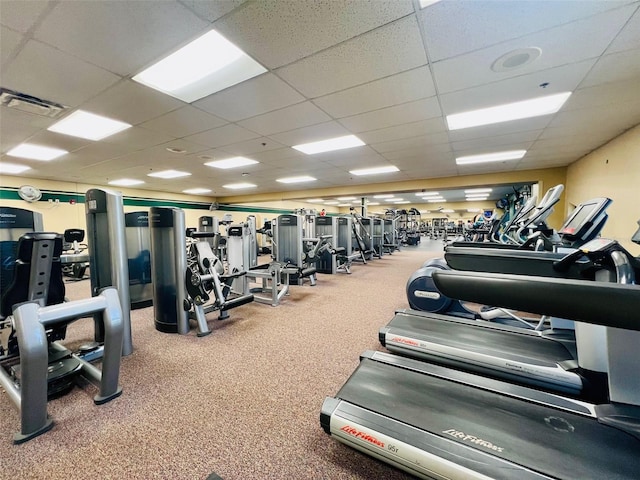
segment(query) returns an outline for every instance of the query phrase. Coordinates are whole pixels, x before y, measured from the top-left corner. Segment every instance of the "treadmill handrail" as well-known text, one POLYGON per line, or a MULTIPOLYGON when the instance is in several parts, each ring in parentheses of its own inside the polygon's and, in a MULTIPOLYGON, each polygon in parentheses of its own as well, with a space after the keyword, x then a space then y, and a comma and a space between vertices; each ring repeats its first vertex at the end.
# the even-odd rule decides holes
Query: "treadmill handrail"
POLYGON ((439 270, 432 273, 434 283, 443 294, 463 300, 488 304, 494 304, 538 314, 549 315, 617 328, 640 331, 640 287, 636 285, 629 285, 595 281, 571 280, 478 272, 446 271, 439 270))

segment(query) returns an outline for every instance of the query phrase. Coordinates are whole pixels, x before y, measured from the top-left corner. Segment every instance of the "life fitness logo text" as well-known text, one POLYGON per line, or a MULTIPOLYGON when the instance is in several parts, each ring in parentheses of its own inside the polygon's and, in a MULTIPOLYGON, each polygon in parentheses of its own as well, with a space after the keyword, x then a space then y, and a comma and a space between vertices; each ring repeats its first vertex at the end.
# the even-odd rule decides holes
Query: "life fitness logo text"
POLYGON ((443 433, 459 439, 466 442, 482 446, 490 450, 498 452, 503 452, 504 448, 492 444, 492 443, 472 435, 465 434, 464 432, 453 429, 444 430, 443 433))
POLYGON ((378 447, 382 448, 386 447, 384 443, 376 438, 355 428, 348 425, 344 425, 340 430, 350 435, 370 443, 378 447))
POLYGON ((393 337, 390 342, 397 343, 401 343, 413 346, 419 346, 419 343, 416 341, 399 337, 393 337))

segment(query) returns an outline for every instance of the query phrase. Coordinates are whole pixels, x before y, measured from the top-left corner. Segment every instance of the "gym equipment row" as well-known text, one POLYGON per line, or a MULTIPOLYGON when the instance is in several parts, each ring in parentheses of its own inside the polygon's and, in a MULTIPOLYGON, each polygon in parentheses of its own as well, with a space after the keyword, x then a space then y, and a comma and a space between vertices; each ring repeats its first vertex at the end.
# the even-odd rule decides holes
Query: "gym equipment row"
POLYGON ((76 384, 80 376, 99 387, 99 392, 94 398, 94 403, 101 405, 119 396, 122 390, 118 384, 120 360, 123 351, 124 317, 117 291, 113 288, 102 289, 91 299, 66 302, 61 259, 63 235, 42 232, 42 217, 40 213, 2 207, 3 222, 0 231, 0 244, 3 256, 2 291, 0 306, 0 326, 3 342, 0 346, 0 383, 20 412, 21 418, 20 431, 14 435, 14 443, 22 443, 50 430, 54 425, 47 413, 47 399, 67 393, 76 384), (101 344, 93 343, 81 346, 79 352, 72 352, 59 343, 65 338, 68 325, 77 320, 92 314, 99 323, 102 330, 101 344), (102 358, 102 371, 88 362, 102 358))
POLYGON ((190 330, 190 319, 195 320, 197 325, 197 336, 204 336, 211 333, 206 320, 206 314, 218 310, 220 320, 227 319, 229 310, 253 301, 253 295, 231 296, 231 282, 247 272, 235 271, 225 276, 222 263, 212 250, 209 242, 201 238, 211 238, 213 234, 206 232, 190 232, 191 242, 187 245, 184 211, 178 208, 168 207, 152 207, 149 211, 151 239, 151 265, 153 289, 154 321, 157 330, 168 333, 188 334, 190 330))
MULTIPOLYGON (((571 382, 563 383, 559 370, 542 383, 532 369, 542 372, 553 360, 553 353, 565 347, 563 340, 544 337, 538 332, 458 319, 413 311, 399 312, 416 323, 440 324, 443 328, 432 332, 434 354, 429 360, 379 352, 364 352, 359 366, 335 396, 325 399, 320 418, 321 427, 337 440, 422 478, 516 478, 535 479, 604 478, 637 479, 637 459, 640 454, 640 376, 637 371, 640 328, 636 312, 640 311, 640 289, 634 282, 640 271, 640 261, 613 240, 597 238, 555 262, 561 270, 570 267, 581 256, 591 266, 585 271, 614 270, 615 278, 559 278, 522 274, 440 270, 432 273, 437 289, 450 297, 472 302, 503 305, 508 308, 575 320, 576 330, 591 326, 593 333, 580 330, 578 363, 572 360, 563 361, 565 367, 588 379, 590 370, 598 380, 591 383, 588 391, 572 388, 571 382), (502 368, 478 369, 477 362, 499 354, 506 358, 502 368), (438 358, 447 337, 458 351, 452 364, 438 358), (592 342, 586 351, 581 348, 585 340, 592 342)), ((631 240, 640 245, 640 228, 631 240)), ((409 348, 420 342, 406 339, 409 348)))

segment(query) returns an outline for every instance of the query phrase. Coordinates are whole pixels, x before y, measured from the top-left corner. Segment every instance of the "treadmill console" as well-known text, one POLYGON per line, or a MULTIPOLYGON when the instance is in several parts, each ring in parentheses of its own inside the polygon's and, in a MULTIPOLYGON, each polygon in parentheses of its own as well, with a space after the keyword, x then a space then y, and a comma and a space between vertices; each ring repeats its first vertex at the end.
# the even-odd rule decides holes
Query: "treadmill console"
POLYGON ((601 231, 608 217, 606 211, 612 200, 603 196, 602 198, 596 198, 578 205, 558 232, 565 244, 569 243, 572 244, 578 242, 583 243, 595 238, 601 231))
POLYGON ((621 248, 618 242, 614 240, 603 238, 597 238, 586 243, 576 250, 568 254, 561 259, 553 263, 553 267, 555 270, 560 272, 568 270, 570 266, 585 255, 592 259, 602 256, 612 249, 621 248))

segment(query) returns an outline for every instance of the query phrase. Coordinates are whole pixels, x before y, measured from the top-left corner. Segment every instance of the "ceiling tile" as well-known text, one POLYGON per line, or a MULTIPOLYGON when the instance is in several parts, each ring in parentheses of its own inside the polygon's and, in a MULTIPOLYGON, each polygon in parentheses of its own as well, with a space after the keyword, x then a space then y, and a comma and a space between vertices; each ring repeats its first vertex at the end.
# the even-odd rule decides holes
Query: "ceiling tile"
POLYGON ((290 130, 296 127, 302 127, 321 123, 330 120, 329 116, 310 102, 305 102, 238 122, 238 124, 248 129, 259 133, 263 135, 270 135, 290 130))
POLYGON ((537 130, 542 130, 552 121, 553 117, 548 115, 531 118, 475 127, 453 131, 449 131, 448 135, 452 142, 456 142, 479 138, 490 137, 509 134, 513 133, 537 130))
POLYGON ((545 139, 539 139, 533 143, 527 152, 527 156, 531 155, 558 154, 571 153, 579 156, 599 146, 603 141, 596 138, 590 141, 584 141, 586 140, 583 136, 576 135, 572 136, 568 136, 545 139))
POLYGON ((20 44, 23 39, 23 37, 20 33, 0 25, 0 44, 2 47, 0 50, 0 65, 4 65, 9 59, 13 58, 16 47, 20 44))
MULTIPOLYGON (((447 165, 441 165, 437 164, 428 166, 429 174, 429 178, 433 178, 453 176, 457 175, 457 170, 455 166, 447 165)), ((420 168, 403 170, 405 174, 411 178, 420 178, 424 177, 425 167, 423 166, 420 168)), ((436 205, 433 209, 437 208, 437 204, 426 204, 429 205, 436 205)), ((425 206, 426 209, 430 208, 429 206, 425 206)))
POLYGON ((16 57, 2 73, 2 86, 14 90, 50 101, 73 107, 77 106, 119 80, 117 76, 113 74, 39 42, 30 40, 22 49, 16 57))
POLYGON ((511 161, 507 161, 503 162, 493 162, 485 164, 477 164, 457 166, 458 175, 473 175, 497 173, 514 170, 517 166, 517 162, 511 161))
POLYGON ((64 158, 65 162, 73 165, 81 164, 88 165, 100 163, 108 160, 117 158, 126 154, 130 151, 128 146, 113 144, 102 142, 93 142, 69 154, 64 158))
POLYGON ((246 156, 251 156, 252 159, 254 153, 260 153, 272 150, 280 150, 285 146, 270 139, 272 138, 261 137, 259 138, 253 139, 225 146, 220 149, 231 154, 246 156))
POLYGON ((40 17, 52 8, 55 3, 49 1, 37 0, 26 1, 22 0, 2 0, 0 11, 0 24, 10 26, 15 30, 24 33, 31 29, 40 17))
POLYGON ((189 157, 195 154, 203 154, 203 152, 209 150, 207 146, 188 141, 184 139, 175 139, 149 148, 146 150, 150 155, 152 157, 159 154, 165 155, 167 154, 171 157, 178 159, 185 157, 189 157), (169 149, 174 150, 178 150, 178 152, 169 151, 169 149), (186 153, 178 153, 183 150, 186 153))
POLYGON ((442 110, 445 115, 460 113, 465 111, 483 108, 569 91, 574 91, 595 63, 595 59, 531 73, 454 92, 440 95, 442 110))
POLYGON ((34 37, 63 51, 122 76, 127 76, 138 73, 141 69, 158 60, 177 48, 203 34, 208 24, 178 2, 114 1, 85 1, 81 2, 59 2, 35 32, 34 37))
POLYGON ((352 133, 336 121, 332 121, 288 131, 269 136, 282 144, 291 146, 323 140, 336 137, 348 135, 352 133))
POLYGON ((260 137, 261 136, 257 134, 234 124, 231 124, 186 137, 184 139, 198 144, 205 145, 209 147, 216 148, 260 137))
MULTIPOLYGON (((492 153, 496 150, 491 146, 482 148, 478 148, 472 144, 470 148, 454 148, 454 157, 488 153, 492 153)), ((499 151, 522 150, 527 150, 534 141, 515 141, 511 143, 505 143, 500 145, 499 151)), ((508 165, 513 161, 506 161, 504 162, 489 162, 492 163, 508 165)))
POLYGON ((640 9, 638 9, 615 39, 610 45, 605 53, 621 52, 621 51, 640 48, 640 9))
POLYGON ((185 105, 186 104, 174 98, 152 89, 129 80, 124 80, 81 106, 81 109, 136 125, 162 115, 185 105))
POLYGON ((386 24, 413 12, 413 6, 409 0, 378 0, 373 4, 356 0, 339 0, 327 2, 313 2, 313 6, 309 9, 309 3, 297 0, 262 0, 258 2, 252 2, 216 23, 215 28, 228 38, 253 56, 261 63, 270 68, 276 68, 290 63, 386 24))
POLYGON ((311 98, 321 96, 392 75, 424 65, 427 61, 419 30, 414 16, 410 16, 311 56, 276 71, 278 75, 303 94, 311 98))
POLYGON ((279 78, 270 73, 261 75, 197 101, 194 106, 231 121, 237 121, 286 107, 293 104, 303 102, 305 98, 279 78), (242 97, 243 101, 239 103, 238 99, 242 97))
POLYGON ((326 96, 314 99, 314 103, 335 118, 341 118, 424 98, 433 96, 436 94, 428 67, 419 67, 419 68, 407 71, 366 84, 326 96))
POLYGON ((180 3, 194 12, 199 17, 209 22, 213 22, 237 8, 248 0, 218 0, 214 1, 208 0, 180 0, 180 3))
POLYGON ((341 119, 340 123, 353 132, 363 132, 371 130, 379 129, 440 116, 440 110, 439 103, 436 97, 429 98, 390 107, 354 116, 341 119))
POLYGON ((359 133, 358 135, 366 144, 376 144, 384 142, 423 135, 428 135, 447 132, 443 119, 438 117, 420 121, 408 123, 386 128, 373 130, 359 133))
POLYGON ((456 142, 452 142, 452 147, 455 151, 470 150, 484 150, 496 148, 498 150, 504 150, 503 146, 513 144, 521 144, 524 148, 539 137, 542 131, 543 130, 531 130, 528 131, 496 136, 479 138, 456 142))
POLYGON ((384 152, 382 155, 390 161, 397 161, 412 157, 425 157, 432 156, 437 158, 443 155, 450 155, 451 151, 451 148, 449 144, 426 145, 416 141, 413 146, 407 146, 407 148, 384 152))
POLYGON ((599 1, 578 2, 571 0, 520 0, 515 4, 510 0, 493 0, 489 1, 445 1, 424 9, 418 15, 423 25, 431 59, 436 61, 458 55, 556 26, 624 5, 627 1, 599 1))
POLYGON ((423 135, 407 138, 371 144, 371 147, 378 152, 384 153, 412 148, 422 148, 434 145, 440 145, 444 144, 448 145, 448 135, 445 133, 436 133, 438 134, 423 135))
POLYGON ((0 152, 4 153, 10 150, 16 146, 24 142, 40 130, 39 128, 27 125, 16 123, 6 122, 2 122, 0 129, 0 152))
POLYGON ((573 127, 574 134, 581 134, 585 135, 606 133, 611 139, 631 127, 640 124, 640 98, 635 102, 619 103, 559 112, 550 123, 549 128, 573 127))
POLYGON ((101 141, 114 144, 127 145, 130 149, 135 150, 147 148, 173 140, 173 137, 157 132, 134 126, 104 139, 101 141))
POLYGON ((432 66, 437 86, 441 93, 451 92, 504 79, 594 58, 601 55, 631 14, 631 6, 606 12, 599 15, 524 37, 447 60, 435 62, 432 66), (505 72, 494 72, 490 67, 496 59, 513 50, 532 46, 540 48, 543 52, 538 59, 528 65, 505 72), (460 75, 460 72, 470 71, 470 67, 474 71, 474 75, 460 75), (578 38, 589 38, 588 42, 574 41, 578 38), (607 24, 607 29, 601 26, 607 24))
POLYGON ((600 58, 584 80, 580 85, 580 88, 588 87, 607 82, 616 82, 630 80, 637 81, 640 76, 640 48, 636 50, 632 50, 606 55, 600 58))
POLYGON ((227 123, 225 120, 188 105, 165 114, 143 123, 139 126, 152 130, 176 137, 182 137, 200 132, 221 126, 227 123))
POLYGON ((89 140, 67 135, 52 132, 45 130, 43 130, 29 138, 29 143, 50 147, 63 149, 69 152, 76 150, 93 142, 89 140))
POLYGON ((0 106, 0 130, 6 128, 11 124, 18 124, 32 127, 38 129, 46 129, 57 121, 51 118, 34 114, 23 112, 19 110, 5 106, 0 106))
POLYGON ((276 166, 281 165, 285 165, 296 162, 307 157, 305 154, 291 148, 282 148, 273 150, 251 154, 251 158, 256 160, 262 163, 276 166))
POLYGON ((613 104, 626 103, 632 103, 640 101, 640 85, 637 78, 621 82, 607 83, 577 90, 569 99, 561 111, 566 111, 597 106, 605 106, 613 104))

